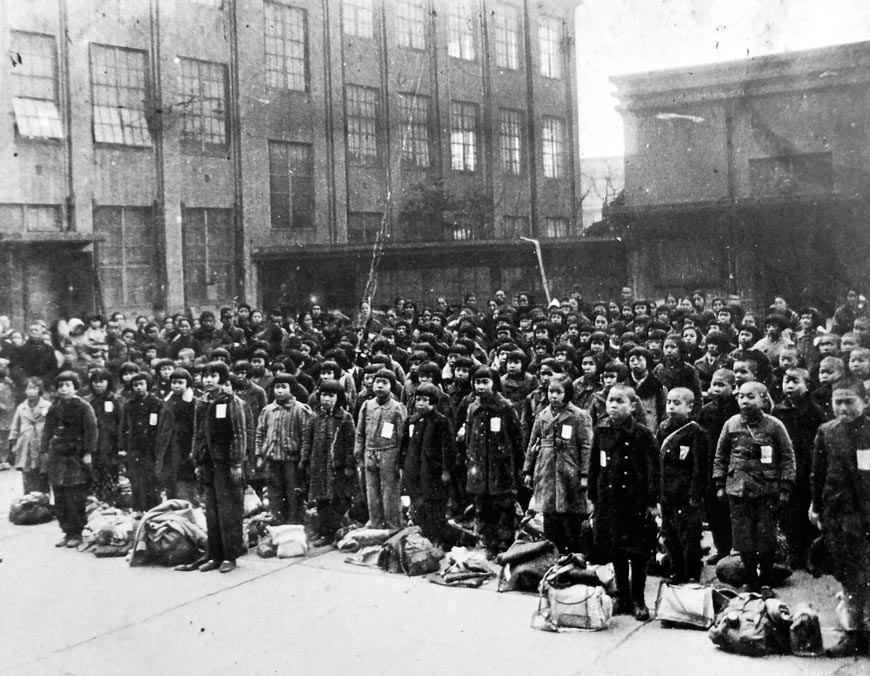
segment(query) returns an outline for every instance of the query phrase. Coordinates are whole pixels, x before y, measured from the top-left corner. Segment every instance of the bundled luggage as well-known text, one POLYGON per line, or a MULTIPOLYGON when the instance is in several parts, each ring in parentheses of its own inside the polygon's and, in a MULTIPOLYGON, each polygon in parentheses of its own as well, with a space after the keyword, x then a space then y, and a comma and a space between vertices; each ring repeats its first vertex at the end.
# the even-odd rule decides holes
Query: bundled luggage
POLYGON ((553 566, 544 576, 540 584, 538 608, 532 618, 531 626, 536 629, 555 632, 571 630, 598 631, 607 628, 612 617, 613 607, 612 599, 601 585, 575 584, 576 575, 585 571, 572 556, 569 561, 553 566))
POLYGON ((165 501, 147 512, 143 517, 136 532, 130 565, 134 566, 152 563, 169 566, 189 563, 199 557, 205 549, 207 542, 207 536, 204 528, 201 524, 201 517, 188 501, 177 499, 165 501))
POLYGON ((779 654, 789 654, 791 650, 791 639, 792 613, 787 605, 775 597, 753 593, 741 593, 734 597, 718 615, 709 631, 709 637, 713 643, 724 651, 750 656, 759 656, 779 654))
POLYGON ((49 495, 39 492, 32 492, 12 501, 10 506, 9 517, 10 522, 16 525, 35 525, 50 522, 53 518, 49 495))

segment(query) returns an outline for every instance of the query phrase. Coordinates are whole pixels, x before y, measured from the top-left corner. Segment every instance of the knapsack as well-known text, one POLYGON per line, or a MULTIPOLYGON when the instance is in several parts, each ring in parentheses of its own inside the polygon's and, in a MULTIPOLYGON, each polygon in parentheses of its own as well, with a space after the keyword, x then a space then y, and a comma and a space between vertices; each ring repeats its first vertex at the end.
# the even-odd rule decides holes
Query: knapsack
POLYGON ((32 492, 12 501, 10 506, 9 517, 10 522, 16 525, 33 525, 46 523, 52 520, 53 516, 48 495, 40 492, 32 492))
POLYGON ((803 657, 813 657, 820 656, 824 653, 820 623, 818 613, 807 604, 801 603, 796 606, 792 615, 792 621, 790 629, 790 644, 792 654, 803 657))
POLYGON ((441 561, 444 557, 443 551, 422 535, 420 526, 412 526, 401 530, 388 538, 382 545, 378 559, 378 566, 388 572, 396 573, 403 572, 410 576, 421 575, 439 570, 441 561))
POLYGON ((767 598, 755 593, 741 593, 731 600, 728 604, 717 616, 709 632, 709 637, 713 643, 723 650, 749 656, 758 656, 790 653, 790 632, 792 617, 789 607, 777 598, 767 598))

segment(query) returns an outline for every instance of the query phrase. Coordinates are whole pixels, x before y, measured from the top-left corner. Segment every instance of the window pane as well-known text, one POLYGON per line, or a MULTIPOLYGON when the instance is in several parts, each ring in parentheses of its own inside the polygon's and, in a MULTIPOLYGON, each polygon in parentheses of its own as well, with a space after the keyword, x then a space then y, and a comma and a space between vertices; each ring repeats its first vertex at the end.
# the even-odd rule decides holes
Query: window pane
POLYGON ((347 145, 348 159, 351 164, 374 166, 378 161, 378 136, 377 132, 379 108, 378 103, 379 92, 377 89, 347 84, 346 91, 347 119, 347 145))
POLYGON ((225 65, 221 64, 190 59, 181 59, 181 86, 179 107, 183 112, 181 139, 189 146, 203 149, 209 146, 224 146, 227 142, 226 93, 225 65))
POLYGON ((450 119, 451 123, 451 165, 454 170, 472 172, 476 170, 477 134, 477 104, 453 101, 451 105, 450 119))
POLYGON ((542 75, 552 78, 562 78, 562 58, 561 54, 562 36, 562 21, 549 17, 541 17, 539 24, 539 39, 541 66, 542 75))
POLYGON ((500 140, 502 167, 503 173, 514 175, 520 175, 522 166, 522 112, 513 110, 503 109, 500 112, 500 140))
POLYGON ((15 31, 10 32, 10 56, 12 63, 10 84, 13 96, 48 101, 56 101, 56 86, 55 82, 56 64, 56 55, 55 40, 53 36, 15 31))
POLYGON ((428 117, 429 105, 428 97, 411 94, 400 94, 399 98, 402 126, 401 130, 402 138, 402 159, 406 165, 424 168, 428 167, 430 163, 429 150, 429 121, 428 117))
POLYGON ((423 3, 412 0, 404 0, 395 5, 395 26, 397 34, 397 42, 400 47, 406 47, 421 50, 425 48, 425 25, 426 11, 423 3))
POLYGON ((471 61, 476 59, 475 40, 475 9, 474 0, 451 0, 448 17, 448 56, 471 61))
POLYGON ((150 146, 151 142, 145 114, 146 104, 145 52, 98 45, 91 45, 91 62, 94 135, 94 140, 99 143, 108 143, 138 146, 150 146))
POLYGON ((342 19, 343 31, 345 35, 366 38, 373 38, 373 12, 371 0, 344 0, 342 7, 342 19))
POLYGON ((563 178, 565 174, 565 141, 564 122, 561 118, 543 117, 542 146, 544 175, 548 178, 563 178))
POLYGON ((307 31, 307 15, 305 10, 275 3, 267 2, 265 6, 265 45, 267 80, 267 85, 274 88, 301 91, 307 91, 306 35, 307 31))
POLYGON ((493 17, 495 33, 495 41, 496 63, 497 67, 508 69, 517 69, 519 65, 519 22, 516 8, 508 5, 498 5, 495 10, 493 17))

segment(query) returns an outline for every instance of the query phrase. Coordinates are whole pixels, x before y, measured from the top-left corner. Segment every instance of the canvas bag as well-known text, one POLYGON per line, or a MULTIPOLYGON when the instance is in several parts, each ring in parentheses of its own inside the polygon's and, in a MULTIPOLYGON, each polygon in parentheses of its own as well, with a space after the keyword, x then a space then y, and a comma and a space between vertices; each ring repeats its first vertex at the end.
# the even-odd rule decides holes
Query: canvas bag
POLYGON ((713 597, 713 588, 698 584, 687 584, 673 585, 663 580, 659 587, 655 608, 655 619, 675 626, 708 629, 713 625, 715 617, 713 597))
POLYGON ((612 616, 613 604, 603 587, 579 584, 561 588, 553 587, 550 583, 558 578, 567 566, 563 565, 551 568, 541 581, 538 608, 532 618, 531 626, 536 629, 555 632, 575 630, 592 631, 600 631, 608 626, 612 616))
POLYGON ((791 613, 787 605, 774 598, 765 599, 761 595, 753 593, 742 593, 735 597, 718 615, 709 631, 709 637, 714 644, 726 651, 751 656, 760 656, 774 654, 789 654, 790 648, 791 613))
POLYGON ((271 538, 272 543, 277 547, 277 558, 292 558, 305 556, 308 550, 308 541, 303 524, 288 524, 288 525, 270 526, 267 529, 271 538))
POLYGON ((819 616, 817 612, 805 603, 800 603, 794 609, 790 632, 790 644, 792 654, 803 657, 816 657, 824 654, 819 616))

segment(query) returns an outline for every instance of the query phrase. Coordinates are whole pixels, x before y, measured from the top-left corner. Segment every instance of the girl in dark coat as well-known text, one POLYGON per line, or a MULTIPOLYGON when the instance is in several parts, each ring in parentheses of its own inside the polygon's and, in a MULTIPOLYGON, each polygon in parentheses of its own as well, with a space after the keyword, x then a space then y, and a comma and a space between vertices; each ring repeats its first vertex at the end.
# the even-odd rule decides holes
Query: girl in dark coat
POLYGON ((436 409, 442 395, 433 384, 424 383, 418 386, 414 396, 415 411, 406 421, 399 457, 399 466, 402 470, 404 491, 411 499, 411 517, 414 523, 420 526, 423 535, 438 544, 446 544, 445 539, 447 525, 446 514, 449 487, 451 480, 450 470, 455 463, 455 449, 450 421, 436 409))
POLYGON ((646 568, 655 538, 650 536, 650 525, 654 517, 659 493, 659 448, 650 430, 633 420, 632 413, 638 404, 633 388, 617 383, 607 392, 606 417, 596 425, 593 440, 589 476, 589 498, 593 503, 593 529, 597 555, 613 561, 616 575, 616 594, 614 613, 628 613, 633 608, 635 618, 641 621, 649 620, 649 612, 644 599, 646 568), (629 567, 631 571, 631 584, 629 589, 629 567))
POLYGON ((123 417, 124 401, 122 397, 114 392, 112 376, 104 369, 96 369, 91 372, 89 379, 92 393, 87 399, 94 411, 96 417, 98 430, 97 451, 92 467, 93 477, 93 491, 99 499, 113 505, 116 504, 119 468, 118 452, 120 445, 120 430, 123 417))
POLYGON ((320 527, 318 537, 312 544, 318 548, 330 543, 341 524, 341 518, 350 506, 355 480, 355 468, 353 456, 355 429, 352 416, 345 408, 345 391, 341 383, 335 379, 321 382, 316 393, 318 405, 303 434, 301 461, 309 476, 308 498, 316 504, 320 527))

